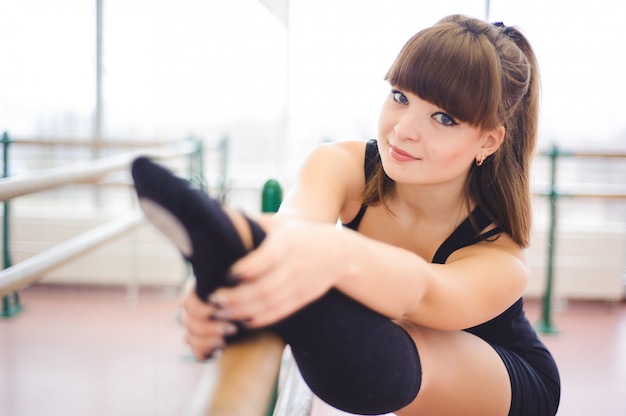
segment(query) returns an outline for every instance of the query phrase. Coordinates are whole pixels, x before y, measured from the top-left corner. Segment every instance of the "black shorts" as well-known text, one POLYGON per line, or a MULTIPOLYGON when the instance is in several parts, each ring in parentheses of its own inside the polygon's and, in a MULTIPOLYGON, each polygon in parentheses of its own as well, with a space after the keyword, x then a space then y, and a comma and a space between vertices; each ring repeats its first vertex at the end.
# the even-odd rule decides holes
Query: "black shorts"
POLYGON ((509 349, 496 345, 492 345, 503 361, 508 372, 511 384, 512 394, 509 416, 554 416, 558 408, 560 397, 560 380, 558 370, 552 356, 545 347, 537 347, 519 354, 509 349))

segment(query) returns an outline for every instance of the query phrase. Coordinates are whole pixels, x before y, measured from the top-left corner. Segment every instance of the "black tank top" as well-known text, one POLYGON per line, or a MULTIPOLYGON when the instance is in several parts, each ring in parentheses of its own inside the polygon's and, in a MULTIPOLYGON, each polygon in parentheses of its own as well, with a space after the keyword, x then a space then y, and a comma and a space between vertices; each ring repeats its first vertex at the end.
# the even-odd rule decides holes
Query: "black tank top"
MULTIPOLYGON (((526 318, 523 307, 523 299, 519 298, 515 303, 502 313, 489 321, 474 327, 465 329, 468 332, 480 337, 489 343, 509 348, 520 353, 537 346, 538 339, 534 330, 526 318)), ((452 253, 459 249, 479 242, 501 233, 501 229, 495 228, 481 234, 480 232, 492 223, 479 207, 473 210, 472 214, 465 219, 440 246, 432 259, 432 263, 444 264, 452 253)), ((366 150, 364 167, 366 182, 370 180, 376 168, 381 163, 376 140, 371 140, 366 145, 366 150)), ((362 205, 358 213, 353 220, 343 226, 357 231, 361 221, 367 209, 367 205, 362 205)))
MULTIPOLYGON (((483 212, 479 207, 476 207, 471 214, 471 218, 468 216, 453 232, 438 249, 431 262, 441 264, 445 263, 450 254, 455 251, 466 246, 471 245, 489 238, 501 233, 501 229, 497 227, 481 234, 480 231, 489 226, 492 222, 483 212)), ((375 170, 380 163, 380 157, 376 140, 369 140, 366 145, 366 150, 364 166, 364 170, 366 183, 370 181, 373 175, 375 170)), ((357 231, 367 209, 367 205, 363 204, 354 219, 344 226, 347 228, 357 231)))

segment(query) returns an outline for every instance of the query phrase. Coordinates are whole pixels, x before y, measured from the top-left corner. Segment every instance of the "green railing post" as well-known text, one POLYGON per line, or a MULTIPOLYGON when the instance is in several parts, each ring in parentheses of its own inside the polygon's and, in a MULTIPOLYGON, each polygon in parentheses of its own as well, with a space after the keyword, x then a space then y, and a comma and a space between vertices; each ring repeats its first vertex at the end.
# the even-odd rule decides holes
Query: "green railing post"
POLYGON ((554 267, 555 243, 556 237, 558 192, 556 188, 557 160, 559 155, 558 147, 554 144, 549 155, 551 164, 550 187, 550 217, 547 252, 546 283, 542 306, 542 317, 537 327, 540 332, 548 334, 555 334, 559 331, 552 325, 552 309, 553 289, 554 267))
POLYGON ((218 199, 221 203, 225 203, 227 196, 228 192, 227 185, 228 161, 229 143, 228 136, 225 136, 220 139, 218 146, 219 154, 219 174, 218 195, 218 199))
MULTIPOLYGON (((279 183, 279 182, 273 179, 269 179, 265 183, 262 190, 261 201, 261 211, 264 213, 268 213, 277 212, 282 202, 283 196, 282 188, 279 183)), ((278 399, 278 377, 277 376, 268 408, 266 416, 272 416, 278 399)))
MULTIPOLYGON (((10 201, 3 201, 3 234, 2 238, 3 244, 3 269, 7 269, 12 265, 9 246, 9 230, 10 201)), ((0 317, 5 318, 11 318, 18 314, 22 309, 19 299, 19 295, 17 291, 2 297, 2 309, 0 313, 0 317)), ((7 132, 4 132, 2 136, 3 154, 3 178, 9 177, 9 158, 8 156, 10 140, 7 132)))
POLYGON ((262 207, 261 211, 265 213, 277 212, 279 208, 283 198, 282 189, 278 181, 272 179, 268 179, 265 183, 263 187, 262 194, 262 207))

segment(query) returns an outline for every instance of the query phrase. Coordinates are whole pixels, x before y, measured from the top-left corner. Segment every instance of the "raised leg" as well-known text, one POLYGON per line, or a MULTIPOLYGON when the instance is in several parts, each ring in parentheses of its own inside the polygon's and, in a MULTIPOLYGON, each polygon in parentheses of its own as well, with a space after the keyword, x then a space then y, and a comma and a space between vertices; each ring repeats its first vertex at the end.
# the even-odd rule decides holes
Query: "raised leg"
MULTIPOLYGON (((304 379, 316 395, 333 406, 346 411, 363 414, 383 414, 400 409, 413 401, 421 387, 421 367, 420 358, 413 341, 406 331, 388 318, 373 311, 336 290, 331 290, 319 299, 282 321, 269 327, 289 344, 304 379)), ((158 165, 143 157, 134 162, 132 172, 140 202, 148 218, 162 231, 175 242, 192 265, 197 281, 198 293, 203 300, 217 287, 228 284, 228 271, 231 265, 248 251, 240 236, 241 227, 237 227, 245 217, 237 213, 227 213, 217 202, 158 165)), ((253 248, 260 244, 265 234, 259 225, 247 218, 253 248)))

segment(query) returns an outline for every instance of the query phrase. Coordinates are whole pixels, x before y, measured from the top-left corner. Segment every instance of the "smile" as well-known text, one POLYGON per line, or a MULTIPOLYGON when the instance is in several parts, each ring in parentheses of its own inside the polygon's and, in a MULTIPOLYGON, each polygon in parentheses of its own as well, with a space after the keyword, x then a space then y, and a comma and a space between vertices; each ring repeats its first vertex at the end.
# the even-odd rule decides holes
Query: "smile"
POLYGON ((417 158, 390 144, 389 149, 389 153, 392 158, 397 161, 401 162, 405 162, 419 160, 419 158, 417 158))

